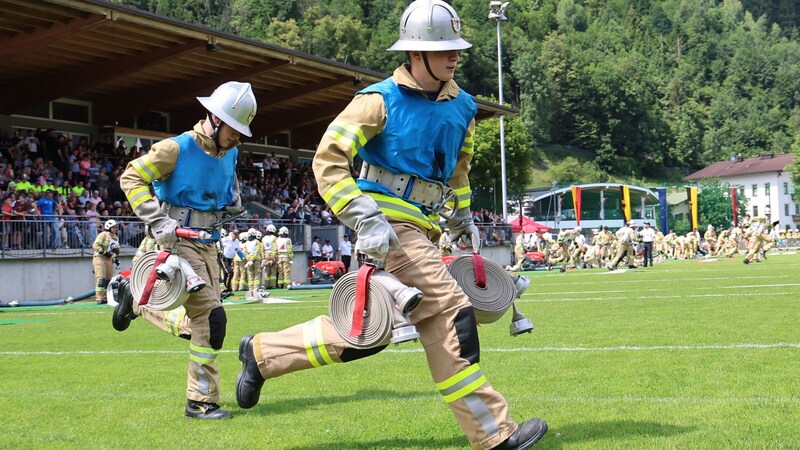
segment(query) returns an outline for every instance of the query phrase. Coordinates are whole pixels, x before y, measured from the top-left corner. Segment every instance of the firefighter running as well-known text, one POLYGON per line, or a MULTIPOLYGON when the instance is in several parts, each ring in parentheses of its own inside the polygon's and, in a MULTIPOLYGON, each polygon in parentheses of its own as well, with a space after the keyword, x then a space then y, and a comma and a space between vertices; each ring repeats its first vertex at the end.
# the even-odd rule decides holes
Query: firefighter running
MULTIPOLYGON (((227 319, 220 297, 216 243, 219 238, 219 221, 242 210, 235 173, 240 135, 252 136, 249 126, 257 110, 255 97, 248 83, 228 82, 221 85, 208 97, 197 98, 206 110, 206 117, 195 125, 193 129, 177 137, 161 141, 153 145, 149 153, 130 162, 121 176, 121 185, 135 213, 147 226, 161 249, 170 249, 189 264, 205 282, 205 288, 189 294, 183 306, 191 324, 185 417, 201 419, 222 419, 231 417, 231 413, 219 407, 220 377, 215 360, 224 343, 227 319), (180 227, 203 231, 211 235, 210 239, 178 239, 176 229, 180 227), (151 183, 158 200, 150 192, 151 183)), ((133 319, 141 310, 128 294, 122 293, 119 304, 115 311, 115 327, 133 319)), ((178 310, 153 312, 167 321, 178 310)))
MULTIPOLYGON (((440 0, 416 0, 403 13, 400 38, 389 50, 406 52, 409 62, 396 69, 392 77, 362 90, 327 128, 312 163, 320 193, 342 223, 357 232, 357 250, 375 261, 386 261, 385 269, 407 285, 423 291, 422 303, 411 313, 411 320, 418 330, 434 383, 474 449, 528 449, 543 436, 548 427, 542 419, 531 419, 520 425, 509 416, 507 400, 489 384, 479 364, 480 350, 475 315, 466 296, 448 272, 434 243, 440 238, 439 207, 451 191, 457 199, 457 208, 447 220, 452 242, 467 233, 475 246, 481 242, 470 212, 470 190, 468 174, 473 152, 476 107, 473 97, 460 89, 453 79, 460 58, 458 52, 472 46, 460 37, 460 20, 452 7, 440 0), (349 167, 356 153, 366 162, 357 181, 351 176, 349 167)), ((321 316, 283 330, 242 337, 239 350, 243 368, 237 380, 237 401, 243 409, 257 405, 264 381, 295 371, 355 360, 379 353, 385 346, 359 350, 347 344, 336 332, 329 316, 321 316)))

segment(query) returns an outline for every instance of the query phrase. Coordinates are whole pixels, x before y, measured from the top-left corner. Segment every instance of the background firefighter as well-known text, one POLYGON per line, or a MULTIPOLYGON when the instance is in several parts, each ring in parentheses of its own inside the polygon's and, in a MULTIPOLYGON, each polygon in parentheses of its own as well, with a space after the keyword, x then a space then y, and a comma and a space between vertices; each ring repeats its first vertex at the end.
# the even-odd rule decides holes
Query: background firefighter
POLYGON ((105 222, 104 227, 104 231, 98 234, 93 243, 93 269, 95 274, 96 284, 96 304, 107 304, 107 288, 114 272, 113 264, 119 253, 119 239, 117 233, 118 226, 116 220, 110 219, 105 222))

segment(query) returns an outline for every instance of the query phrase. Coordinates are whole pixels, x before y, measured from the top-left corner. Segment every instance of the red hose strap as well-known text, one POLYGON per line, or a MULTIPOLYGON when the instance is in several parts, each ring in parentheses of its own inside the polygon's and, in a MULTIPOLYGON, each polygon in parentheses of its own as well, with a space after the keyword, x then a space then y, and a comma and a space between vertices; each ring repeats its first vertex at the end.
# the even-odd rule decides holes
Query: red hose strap
POLYGON ((158 277, 156 269, 159 265, 164 263, 171 253, 170 251, 160 251, 157 256, 154 263, 150 273, 147 280, 142 296, 139 302, 139 306, 146 305, 149 301, 150 297, 156 281, 158 277))
POLYGON ((368 290, 370 278, 375 270, 375 267, 371 265, 363 265, 358 271, 356 283, 356 294, 351 331, 350 332, 350 337, 355 337, 361 335, 363 328, 363 322, 365 309, 368 296, 368 290))
POLYGON ((484 264, 482 256, 476 253, 472 255, 473 261, 474 270, 475 278, 475 284, 480 288, 486 288, 486 273, 484 264))

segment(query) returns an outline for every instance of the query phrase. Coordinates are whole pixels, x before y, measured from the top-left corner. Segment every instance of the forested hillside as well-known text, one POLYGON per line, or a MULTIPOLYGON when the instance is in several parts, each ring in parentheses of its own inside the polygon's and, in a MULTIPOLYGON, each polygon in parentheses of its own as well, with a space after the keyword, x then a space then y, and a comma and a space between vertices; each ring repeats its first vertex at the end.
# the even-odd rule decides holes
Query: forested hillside
MULTIPOLYGON (((576 172, 608 174, 612 177, 666 177, 670 168, 694 169, 735 154, 747 155, 789 151, 800 128, 800 45, 797 28, 800 23, 800 2, 789 0, 537 0, 512 2, 502 29, 505 100, 522 110, 515 143, 529 148, 509 148, 512 158, 530 158, 534 143, 575 146, 595 155, 576 172)), ((125 4, 194 23, 388 73, 403 59, 385 50, 396 38, 399 18, 407 0, 119 0, 125 4)), ((489 0, 452 0, 461 15, 464 35, 475 46, 464 54, 458 80, 464 88, 476 95, 497 96, 496 23, 487 19, 489 0)), ((495 151, 497 145, 485 144, 485 151, 495 151)))

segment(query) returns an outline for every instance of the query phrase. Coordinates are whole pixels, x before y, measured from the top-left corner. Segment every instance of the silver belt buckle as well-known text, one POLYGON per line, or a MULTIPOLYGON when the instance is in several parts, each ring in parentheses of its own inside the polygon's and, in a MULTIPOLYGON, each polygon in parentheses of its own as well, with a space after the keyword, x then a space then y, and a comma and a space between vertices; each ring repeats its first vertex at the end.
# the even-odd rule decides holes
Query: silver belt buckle
POLYGON ((457 199, 456 195, 455 190, 445 186, 441 185, 442 193, 441 200, 431 205, 430 210, 433 213, 447 218, 447 215, 443 214, 443 210, 445 206, 451 199, 455 199, 456 203, 454 206, 453 211, 457 210, 457 199))

